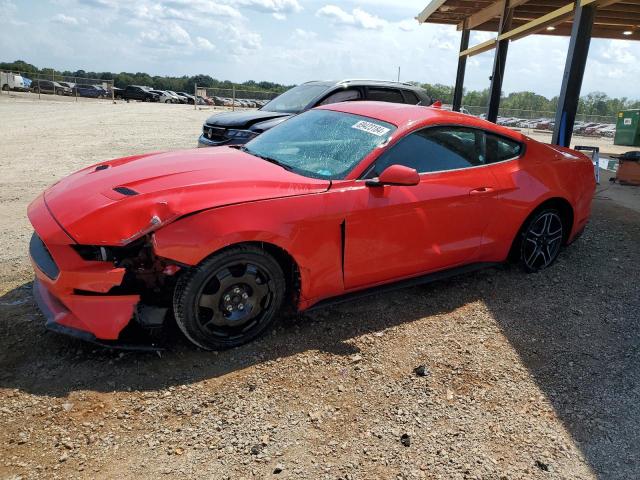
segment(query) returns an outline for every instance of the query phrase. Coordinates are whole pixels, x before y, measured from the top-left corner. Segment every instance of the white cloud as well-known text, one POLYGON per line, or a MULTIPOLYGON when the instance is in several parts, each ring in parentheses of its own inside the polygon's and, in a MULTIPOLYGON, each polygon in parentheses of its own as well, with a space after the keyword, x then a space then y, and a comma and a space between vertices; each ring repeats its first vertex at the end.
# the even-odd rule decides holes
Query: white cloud
POLYGON ((272 15, 276 20, 283 21, 287 19, 287 17, 285 14, 279 13, 273 13, 272 15))
POLYGON ((203 37, 198 36, 195 40, 195 44, 199 49, 206 50, 210 51, 215 49, 215 45, 213 44, 207 39, 203 37))
POLYGON ((602 50, 602 58, 618 63, 629 65, 637 64, 638 58, 630 51, 631 43, 630 41, 620 40, 611 40, 609 47, 602 50))
MULTIPOLYGON (((242 16, 238 10, 225 2, 221 3, 209 0, 162 0, 158 3, 162 3, 165 7, 182 12, 189 12, 191 19, 197 15, 206 15, 228 17, 238 18, 242 16)), ((235 2, 231 2, 232 6, 235 2)))
POLYGON ((164 20, 183 21, 201 25, 208 25, 220 20, 220 17, 241 19, 242 15, 239 11, 231 6, 203 0, 196 0, 192 1, 184 0, 167 0, 163 2, 151 2, 139 1, 132 9, 132 14, 138 19, 156 22, 164 20))
POLYGON ((91 7, 108 8, 118 8, 119 4, 118 0, 78 0, 80 4, 83 4, 91 7))
POLYGON ((56 15, 52 18, 53 22, 57 23, 71 26, 75 26, 79 25, 80 22, 76 17, 70 16, 61 13, 56 15))
POLYGON ((324 17, 328 19, 334 24, 352 26, 358 28, 376 30, 383 28, 388 22, 359 8, 354 8, 351 13, 344 10, 340 7, 335 5, 325 5, 316 12, 316 16, 320 17, 324 17))
POLYGON ((260 50, 262 47, 262 39, 261 35, 247 30, 243 27, 231 24, 226 26, 226 31, 225 33, 230 53, 237 56, 242 55, 260 50))
POLYGON ((296 38, 306 40, 311 40, 316 38, 317 37, 317 33, 313 31, 308 31, 300 28, 296 28, 294 31, 293 36, 296 38))
POLYGON ((235 4, 253 9, 265 13, 279 13, 284 14, 297 13, 303 9, 297 0, 235 0, 235 4))
POLYGON ((0 25, 5 25, 18 26, 18 27, 26 25, 26 23, 21 21, 16 20, 14 16, 17 11, 17 7, 13 1, 9 0, 0 0, 0 25))
POLYGON ((161 29, 154 29, 141 32, 139 37, 142 43, 154 48, 166 48, 171 49, 177 47, 187 47, 192 45, 192 41, 188 32, 178 24, 174 23, 168 23, 161 29))
POLYGON ((419 27, 417 20, 413 19, 407 19, 401 21, 397 24, 399 29, 406 32, 412 31, 419 27))

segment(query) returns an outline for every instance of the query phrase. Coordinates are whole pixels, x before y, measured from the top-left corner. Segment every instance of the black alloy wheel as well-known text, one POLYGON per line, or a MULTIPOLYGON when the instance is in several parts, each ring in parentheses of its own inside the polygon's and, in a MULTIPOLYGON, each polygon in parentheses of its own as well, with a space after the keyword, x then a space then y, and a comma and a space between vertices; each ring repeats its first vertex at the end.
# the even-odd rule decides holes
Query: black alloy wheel
POLYGON ((174 295, 174 311, 177 324, 188 339, 199 347, 209 350, 217 350, 235 347, 248 342, 262 334, 273 322, 283 302, 285 290, 284 276, 278 263, 269 255, 261 249, 250 246, 240 246, 222 252, 211 257, 198 266, 189 270, 179 279, 174 295))
POLYGON ((520 248, 520 261, 526 271, 531 272, 535 272, 548 267, 555 261, 559 254, 564 238, 564 226, 563 221, 558 211, 554 209, 545 209, 534 215, 523 229, 522 234, 520 248))

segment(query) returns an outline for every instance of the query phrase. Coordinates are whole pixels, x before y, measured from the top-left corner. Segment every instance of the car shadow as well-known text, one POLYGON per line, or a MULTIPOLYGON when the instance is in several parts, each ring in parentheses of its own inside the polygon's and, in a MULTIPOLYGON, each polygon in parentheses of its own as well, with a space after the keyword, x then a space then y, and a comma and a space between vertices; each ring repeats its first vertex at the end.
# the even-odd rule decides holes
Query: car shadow
MULTIPOLYGON (((29 283, 17 288, 0 297, 0 388, 18 389, 32 394, 62 397, 79 390, 102 392, 159 389, 211 379, 255 365, 314 350, 347 357, 359 352, 352 340, 366 334, 378 332, 425 318, 450 313, 473 302, 482 302, 543 393, 595 472, 602 478, 617 478, 621 467, 640 469, 640 427, 640 299, 638 285, 623 279, 640 279, 640 215, 603 202, 596 205, 593 224, 581 240, 565 250, 553 268, 527 276, 514 267, 503 266, 452 279, 358 300, 284 320, 273 333, 258 341, 232 350, 216 353, 195 350, 178 336, 170 348, 162 353, 124 353, 108 350, 44 331, 42 318, 31 300, 29 283)), ((415 365, 407 365, 408 375, 415 365)))

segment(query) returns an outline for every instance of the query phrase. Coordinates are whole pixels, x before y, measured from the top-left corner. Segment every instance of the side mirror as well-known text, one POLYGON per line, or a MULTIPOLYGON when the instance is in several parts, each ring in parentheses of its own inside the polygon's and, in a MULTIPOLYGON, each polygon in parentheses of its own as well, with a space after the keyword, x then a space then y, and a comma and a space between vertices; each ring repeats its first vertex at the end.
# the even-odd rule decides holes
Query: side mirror
POLYGON ((412 186, 416 185, 421 181, 418 172, 414 169, 401 165, 395 164, 389 166, 380 174, 378 178, 371 179, 366 181, 364 185, 371 187, 378 187, 386 185, 407 186, 412 186))

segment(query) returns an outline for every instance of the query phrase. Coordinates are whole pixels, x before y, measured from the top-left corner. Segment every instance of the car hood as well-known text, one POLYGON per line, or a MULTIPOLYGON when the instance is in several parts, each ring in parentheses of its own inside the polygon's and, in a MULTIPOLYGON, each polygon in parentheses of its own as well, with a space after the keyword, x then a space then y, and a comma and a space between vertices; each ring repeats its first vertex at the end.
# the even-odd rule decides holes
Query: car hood
POLYGON ((228 128, 247 129, 257 123, 279 118, 287 118, 293 115, 289 113, 264 111, 265 110, 253 110, 251 111, 244 111, 223 113, 211 116, 206 121, 206 125, 228 128))
POLYGON ((201 149, 151 154, 124 158, 101 163, 76 172, 53 185, 44 194, 47 207, 60 225, 77 243, 90 245, 124 245, 185 215, 202 210, 233 204, 324 192, 330 187, 330 181, 308 178, 286 170, 279 166, 230 147, 219 147, 214 149, 201 149))

